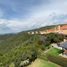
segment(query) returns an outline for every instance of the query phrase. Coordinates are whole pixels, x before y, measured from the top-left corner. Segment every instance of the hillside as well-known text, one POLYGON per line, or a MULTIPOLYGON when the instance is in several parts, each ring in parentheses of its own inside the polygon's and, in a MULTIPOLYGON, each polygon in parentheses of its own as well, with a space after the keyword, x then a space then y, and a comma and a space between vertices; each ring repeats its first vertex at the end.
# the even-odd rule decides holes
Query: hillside
MULTIPOLYGON (((15 35, 11 35, 9 36, 8 35, 6 36, 5 34, 4 37, 2 39, 0 38, 0 40, 1 42, 0 42, 0 67, 6 67, 9 66, 12 62, 15 62, 17 64, 17 61, 19 63, 20 62, 20 59, 25 60, 26 58, 31 56, 31 53, 33 54, 33 53, 36 53, 36 50, 34 50, 35 49, 35 46, 33 48, 32 46, 34 43, 32 43, 34 40, 35 42, 37 41, 39 36, 35 37, 35 35, 33 36, 32 35, 28 35, 26 32, 25 33, 19 33, 15 35), (37 39, 36 41, 33 38, 37 39), (31 45, 31 43, 33 44, 31 45), (28 44, 30 44, 28 45, 28 44), (32 53, 32 52, 34 52, 32 53), (25 55, 27 55, 25 56, 25 55), (24 57, 26 57, 24 58, 24 57), (32 40, 32 41, 31 40, 32 40)), ((18 65, 15 66, 18 67, 18 65)), ((3 35, 2 35, 3 36, 3 35)), ((36 44, 36 43, 35 43, 36 44)))
POLYGON ((43 55, 40 54, 44 53, 42 52, 49 49, 50 48, 50 44, 54 42, 56 43, 62 41, 63 41, 64 36, 59 34, 53 34, 53 33, 46 35, 41 35, 33 34, 35 35, 30 35, 26 32, 20 32, 22 33, 12 34, 0 35, 0 67, 9 67, 10 66, 11 67, 11 64, 14 64, 15 67, 20 67, 20 64, 23 65, 23 62, 21 61, 27 61, 27 59, 29 63, 25 65, 27 65, 30 64, 33 60, 34 62, 36 58, 41 58, 43 59, 48 58, 43 55))
POLYGON ((60 24, 56 25, 53 25, 42 27, 36 29, 30 30, 28 31, 40 31, 44 30, 51 29, 59 25, 61 26, 66 25, 67 25, 67 24, 60 24))

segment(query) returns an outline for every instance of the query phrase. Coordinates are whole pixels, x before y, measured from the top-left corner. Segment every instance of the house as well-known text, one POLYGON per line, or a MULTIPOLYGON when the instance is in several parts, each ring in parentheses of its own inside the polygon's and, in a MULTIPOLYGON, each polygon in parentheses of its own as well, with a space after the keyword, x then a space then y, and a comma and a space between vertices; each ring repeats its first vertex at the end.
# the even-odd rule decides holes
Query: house
POLYGON ((60 30, 67 30, 67 25, 64 25, 60 27, 60 30))
POLYGON ((62 43, 61 42, 60 47, 62 47, 63 53, 65 55, 67 55, 67 41, 62 43))
POLYGON ((37 31, 33 31, 27 33, 29 34, 44 34, 55 33, 67 35, 67 25, 60 25, 56 26, 52 28, 44 30, 37 31))

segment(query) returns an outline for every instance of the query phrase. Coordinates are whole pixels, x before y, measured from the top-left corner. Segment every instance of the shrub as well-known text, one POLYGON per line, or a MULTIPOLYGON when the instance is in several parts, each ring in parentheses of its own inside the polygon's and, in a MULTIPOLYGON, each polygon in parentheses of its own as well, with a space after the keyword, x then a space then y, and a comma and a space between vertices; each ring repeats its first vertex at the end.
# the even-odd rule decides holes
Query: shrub
POLYGON ((63 35, 54 33, 51 33, 47 35, 47 41, 50 41, 50 43, 57 43, 63 41, 64 37, 63 35))

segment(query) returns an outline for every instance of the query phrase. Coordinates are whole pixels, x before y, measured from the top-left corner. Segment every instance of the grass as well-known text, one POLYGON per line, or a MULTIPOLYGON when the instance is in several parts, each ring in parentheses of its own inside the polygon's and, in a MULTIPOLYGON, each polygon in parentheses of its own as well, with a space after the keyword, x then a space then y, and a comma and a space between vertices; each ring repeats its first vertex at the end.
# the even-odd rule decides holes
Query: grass
POLYGON ((50 51, 49 50, 47 54, 53 55, 54 56, 58 56, 61 52, 62 51, 56 48, 52 48, 50 51))
POLYGON ((27 67, 60 67, 60 66, 49 61, 47 61, 40 59, 36 59, 35 62, 34 62, 30 65, 27 67))

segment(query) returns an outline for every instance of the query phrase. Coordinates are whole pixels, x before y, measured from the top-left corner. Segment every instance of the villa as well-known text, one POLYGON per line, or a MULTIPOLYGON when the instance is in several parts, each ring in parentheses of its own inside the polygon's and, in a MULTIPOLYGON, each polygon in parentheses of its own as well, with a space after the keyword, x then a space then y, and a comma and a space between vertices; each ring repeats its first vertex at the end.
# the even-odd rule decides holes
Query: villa
POLYGON ((67 55, 67 42, 64 42, 60 44, 60 47, 62 47, 63 53, 65 55, 67 55))

